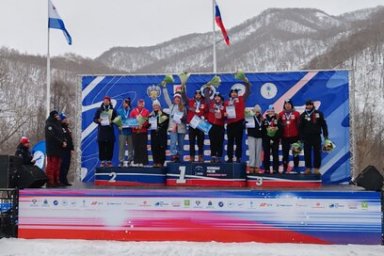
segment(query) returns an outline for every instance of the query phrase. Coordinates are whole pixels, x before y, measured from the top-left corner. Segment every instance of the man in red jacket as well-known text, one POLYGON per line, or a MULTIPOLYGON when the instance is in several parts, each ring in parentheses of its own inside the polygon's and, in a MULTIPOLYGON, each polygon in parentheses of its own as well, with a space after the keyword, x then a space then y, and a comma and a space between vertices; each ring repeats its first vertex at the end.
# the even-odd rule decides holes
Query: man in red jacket
MULTIPOLYGON (((294 105, 290 99, 289 99, 284 102, 283 110, 279 114, 279 118, 282 128, 281 140, 283 157, 283 173, 287 172, 288 165, 289 161, 289 153, 292 144, 297 142, 299 139, 299 131, 300 113, 294 109, 294 105)), ((296 172, 299 165, 299 156, 294 154, 293 155, 294 165, 294 169, 296 172)))
POLYGON ((236 158, 236 162, 240 163, 242 154, 242 144, 243 136, 245 125, 245 117, 244 113, 245 107, 245 103, 250 93, 249 91, 250 85, 249 83, 246 83, 244 96, 240 96, 238 89, 232 89, 229 94, 229 99, 225 103, 226 112, 225 113, 227 120, 227 134, 228 140, 227 149, 228 163, 232 163, 233 159, 234 143, 236 144, 236 153, 235 151, 236 158))
POLYGON ((150 112, 144 107, 145 103, 143 99, 139 99, 137 103, 137 107, 132 110, 130 114, 130 118, 136 118, 138 122, 138 126, 132 129, 132 138, 134 150, 134 164, 139 166, 148 165, 148 155, 147 146, 148 142, 147 133, 149 124, 148 119, 150 112))

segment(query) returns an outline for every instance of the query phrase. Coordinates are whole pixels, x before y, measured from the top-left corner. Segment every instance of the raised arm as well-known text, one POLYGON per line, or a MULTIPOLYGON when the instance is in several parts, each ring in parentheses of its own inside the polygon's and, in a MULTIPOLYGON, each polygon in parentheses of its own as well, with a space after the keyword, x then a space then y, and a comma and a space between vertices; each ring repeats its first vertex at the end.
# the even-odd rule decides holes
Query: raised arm
POLYGON ((183 104, 188 106, 188 104, 187 104, 189 100, 187 96, 186 87, 187 86, 183 85, 182 84, 181 93, 183 104))
POLYGON ((245 81, 245 92, 243 96, 244 96, 244 101, 248 101, 247 100, 250 94, 250 90, 251 84, 248 80, 246 83, 245 81))
POLYGON ((173 106, 172 105, 172 102, 169 95, 168 91, 166 87, 163 87, 162 91, 164 96, 164 99, 166 103, 168 106, 169 107, 173 106))

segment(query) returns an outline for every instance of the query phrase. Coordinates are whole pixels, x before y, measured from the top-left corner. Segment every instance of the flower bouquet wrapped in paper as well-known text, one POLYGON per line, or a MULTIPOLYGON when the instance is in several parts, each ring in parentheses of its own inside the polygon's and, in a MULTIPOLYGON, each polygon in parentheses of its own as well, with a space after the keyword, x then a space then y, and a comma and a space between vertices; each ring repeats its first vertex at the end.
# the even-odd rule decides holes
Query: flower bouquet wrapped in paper
POLYGON ((215 86, 213 87, 218 88, 221 83, 221 78, 218 76, 216 75, 205 85, 210 86, 215 86))
POLYGON ((167 76, 166 74, 163 80, 160 84, 162 87, 166 87, 167 84, 175 82, 174 81, 174 79, 172 75, 171 74, 167 74, 167 76))
POLYGON ((187 82, 190 76, 190 73, 186 72, 183 72, 178 75, 180 80, 181 87, 181 91, 183 92, 187 82))
POLYGON ((117 116, 112 122, 118 127, 119 127, 119 128, 123 126, 123 125, 122 121, 121 116, 117 116))
POLYGON ((291 147, 292 152, 294 156, 296 156, 300 154, 302 152, 303 148, 303 144, 299 141, 297 142, 292 144, 291 147))
POLYGON ((178 75, 180 80, 181 85, 185 86, 187 82, 188 78, 189 80, 190 75, 191 74, 187 72, 183 72, 178 75))
POLYGON ((269 127, 265 130, 267 130, 267 136, 272 138, 275 137, 276 134, 278 130, 278 127, 272 126, 274 127, 270 126, 272 127, 269 127))
POLYGON ((325 139, 324 143, 323 144, 322 149, 324 152, 328 152, 328 153, 333 151, 336 147, 336 145, 329 139, 325 139))
POLYGON ((235 74, 234 76, 235 78, 244 82, 250 84, 250 83, 244 72, 242 70, 238 70, 235 74))
POLYGON ((159 122, 160 124, 168 120, 168 116, 166 115, 161 115, 159 119, 159 122))
POLYGON ((144 117, 140 115, 136 117, 136 118, 140 127, 142 125, 149 119, 145 117, 144 117))
POLYGON ((244 112, 245 116, 245 118, 253 118, 251 117, 255 116, 255 111, 254 113, 253 109, 249 108, 245 108, 244 112))

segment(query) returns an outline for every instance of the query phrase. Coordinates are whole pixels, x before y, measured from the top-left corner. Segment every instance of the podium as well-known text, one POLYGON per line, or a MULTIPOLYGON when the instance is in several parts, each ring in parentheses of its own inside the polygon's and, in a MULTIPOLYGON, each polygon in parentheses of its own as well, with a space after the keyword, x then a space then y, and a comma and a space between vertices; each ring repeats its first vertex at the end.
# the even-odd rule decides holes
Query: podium
POLYGON ((149 187, 153 186, 190 187, 215 188, 219 187, 236 188, 242 187, 257 188, 319 188, 321 185, 321 175, 311 174, 307 175, 303 174, 284 173, 270 174, 266 173, 260 174, 246 174, 246 163, 209 163, 183 162, 179 163, 169 162, 166 167, 161 168, 145 167, 104 167, 96 168, 95 177, 95 185, 112 186, 140 186, 149 187))
POLYGON ((245 171, 246 167, 245 163, 207 163, 186 162, 182 163, 167 163, 166 184, 168 186, 180 186, 213 187, 246 187, 246 175, 245 171))
POLYGON ((301 174, 269 174, 266 173, 262 174, 247 174, 247 187, 265 187, 272 188, 270 187, 281 188, 319 188, 321 185, 321 174, 307 174, 309 175, 301 174))
POLYGON ((166 173, 165 168, 139 167, 102 167, 96 168, 95 177, 95 185, 114 186, 164 186, 166 179, 166 173))

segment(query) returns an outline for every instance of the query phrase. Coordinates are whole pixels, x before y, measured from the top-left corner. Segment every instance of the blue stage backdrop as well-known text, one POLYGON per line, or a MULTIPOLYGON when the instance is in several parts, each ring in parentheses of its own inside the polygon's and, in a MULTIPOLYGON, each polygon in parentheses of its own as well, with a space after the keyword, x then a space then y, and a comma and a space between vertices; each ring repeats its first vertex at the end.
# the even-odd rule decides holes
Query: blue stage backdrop
MULTIPOLYGON (((262 73, 245 73, 252 85, 251 93, 246 103, 246 107, 252 108, 258 103, 264 112, 269 105, 274 105, 276 111, 280 112, 283 108, 283 104, 286 99, 291 99, 299 113, 303 112, 306 100, 312 99, 319 110, 323 112, 328 124, 329 132, 329 137, 336 145, 336 149, 330 153, 323 153, 321 170, 323 183, 328 184, 346 182, 350 180, 350 160, 349 125, 349 82, 348 71, 302 71, 298 72, 262 73)), ((97 127, 93 120, 96 109, 100 106, 105 95, 111 96, 113 105, 117 109, 121 107, 124 98, 131 97, 134 107, 138 99, 144 98, 147 107, 151 112, 153 99, 157 98, 165 109, 166 105, 159 84, 164 79, 164 75, 132 75, 102 76, 82 76, 82 131, 81 138, 82 160, 82 179, 85 183, 94 181, 95 169, 98 165, 97 127)), ((214 74, 192 74, 187 83, 187 97, 192 97, 195 90, 205 88, 205 84, 213 78, 214 74)), ((243 83, 235 78, 233 74, 224 73, 219 75, 222 81, 220 86, 216 89, 227 98, 231 88, 245 89, 243 83)), ((174 87, 180 84, 178 76, 174 75, 175 83, 166 85, 171 96, 174 87)), ((210 155, 208 135, 206 136, 204 153, 207 161, 210 155)), ((118 143, 115 144, 113 164, 118 165, 118 143)), ((243 160, 248 160, 247 145, 244 141, 243 160)), ((304 169, 304 162, 303 155, 300 155, 300 166, 304 169)), ((187 142, 185 148, 185 157, 188 157, 189 147, 187 142)), ((151 161, 150 145, 148 149, 151 161)), ((115 129, 117 136, 119 130, 115 129)), ((245 141, 247 136, 243 136, 245 141)))

